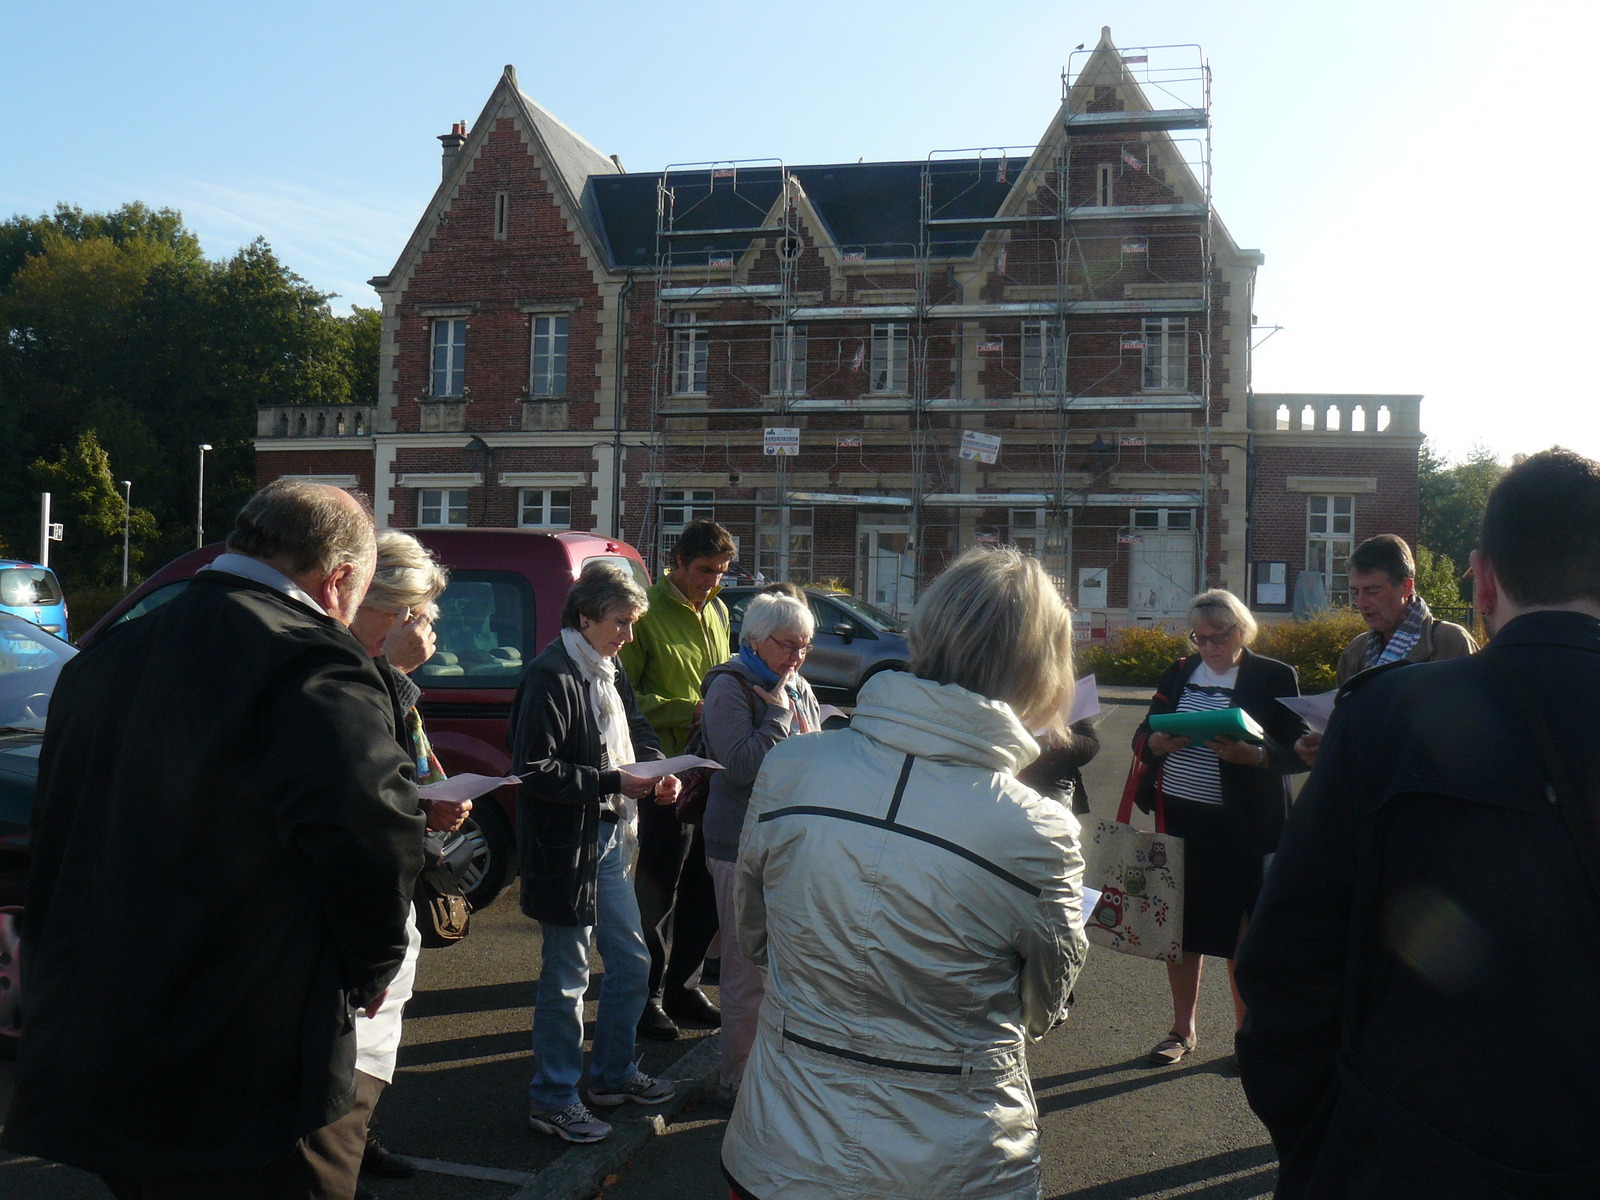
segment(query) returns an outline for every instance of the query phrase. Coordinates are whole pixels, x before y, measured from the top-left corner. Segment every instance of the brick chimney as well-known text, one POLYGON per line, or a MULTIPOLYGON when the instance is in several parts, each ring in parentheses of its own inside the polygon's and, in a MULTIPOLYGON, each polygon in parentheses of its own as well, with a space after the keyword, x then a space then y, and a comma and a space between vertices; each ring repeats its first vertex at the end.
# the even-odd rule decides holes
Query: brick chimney
POLYGON ((462 147, 467 139, 466 121, 455 122, 449 134, 437 136, 442 145, 442 178, 448 178, 462 147))

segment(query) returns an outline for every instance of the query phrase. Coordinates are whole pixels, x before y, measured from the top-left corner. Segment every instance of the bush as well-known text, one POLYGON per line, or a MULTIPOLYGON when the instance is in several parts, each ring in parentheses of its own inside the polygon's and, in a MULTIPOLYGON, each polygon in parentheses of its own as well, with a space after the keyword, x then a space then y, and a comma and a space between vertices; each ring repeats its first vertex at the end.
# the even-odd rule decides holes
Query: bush
POLYGON ((67 595, 69 618, 69 627, 74 639, 86 632, 127 594, 120 586, 95 588, 76 588, 67 595))
POLYGON ((1123 628, 1105 642, 1089 644, 1075 656, 1076 673, 1080 676, 1094 673, 1098 683, 1137 686, 1155 686, 1171 663, 1194 649, 1184 637, 1159 627, 1134 626, 1123 628))
POLYGON ((1335 670, 1338 658, 1350 641, 1367 630, 1366 624, 1354 609, 1345 608, 1325 612, 1304 620, 1264 625, 1252 649, 1265 656, 1283 661, 1297 668, 1302 693, 1317 693, 1335 687, 1335 670))

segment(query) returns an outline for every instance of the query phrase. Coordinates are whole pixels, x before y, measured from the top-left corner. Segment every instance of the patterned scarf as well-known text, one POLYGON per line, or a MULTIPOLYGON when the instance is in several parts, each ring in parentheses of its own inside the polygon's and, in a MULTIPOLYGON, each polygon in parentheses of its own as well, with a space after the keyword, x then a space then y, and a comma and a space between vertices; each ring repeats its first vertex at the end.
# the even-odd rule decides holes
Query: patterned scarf
POLYGON ((1368 644, 1364 662, 1365 668, 1399 660, 1412 650, 1420 638, 1425 623, 1431 615, 1424 599, 1419 595, 1413 595, 1397 628, 1385 641, 1375 630, 1368 644))

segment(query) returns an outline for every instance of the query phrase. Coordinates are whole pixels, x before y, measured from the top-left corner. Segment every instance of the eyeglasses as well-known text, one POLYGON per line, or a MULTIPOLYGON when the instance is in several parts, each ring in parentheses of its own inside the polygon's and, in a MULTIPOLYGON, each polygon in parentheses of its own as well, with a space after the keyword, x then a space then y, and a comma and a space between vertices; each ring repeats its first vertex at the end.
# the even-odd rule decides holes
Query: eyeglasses
POLYGON ((1225 645, 1237 631, 1238 627, 1236 626, 1222 632, 1206 635, 1199 634, 1191 629, 1188 635, 1190 641, 1197 646, 1209 645, 1220 648, 1225 645))
POLYGON ((769 641, 790 656, 805 657, 813 646, 810 642, 802 643, 782 641, 775 637, 769 637, 769 641))

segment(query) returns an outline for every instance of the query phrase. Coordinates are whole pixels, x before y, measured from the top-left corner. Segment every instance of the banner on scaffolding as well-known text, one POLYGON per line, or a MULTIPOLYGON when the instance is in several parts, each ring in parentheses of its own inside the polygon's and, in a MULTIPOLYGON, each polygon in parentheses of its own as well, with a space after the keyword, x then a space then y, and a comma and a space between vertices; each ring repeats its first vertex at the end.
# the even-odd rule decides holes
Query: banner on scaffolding
POLYGON ((1125 147, 1121 153, 1122 160, 1134 170, 1143 170, 1145 164, 1143 160, 1135 155, 1125 147))
POLYGON ((861 437, 857 436, 840 436, 836 438, 836 449, 861 449, 863 445, 863 441, 861 437))
POLYGON ((1137 534, 1122 533, 1118 535, 1118 543, 1124 545, 1131 545, 1142 544, 1143 540, 1142 536, 1137 534))
POLYGON ((732 267, 734 262, 733 254, 728 253, 713 253, 709 260, 710 267, 732 267))
POLYGON ((1123 64, 1148 64, 1148 55, 1126 55, 1122 57, 1123 64))
POLYGON ((1144 436, 1125 436, 1120 438, 1118 443, 1120 447, 1144 447, 1146 443, 1144 436))
POLYGON ((797 456, 799 452, 799 428, 769 427, 764 430, 764 454, 768 456, 797 456))
POLYGON ((1122 254, 1144 254, 1148 253, 1148 243, 1143 241, 1131 241, 1122 243, 1122 254))
POLYGON ((994 355, 1003 353, 1004 346, 1001 340, 995 339, 982 341, 978 345, 977 350, 979 354, 988 355, 994 355))
POLYGON ((863 342, 856 349, 851 365, 851 369, 857 371, 861 370, 863 365, 865 352, 865 343, 863 342))
POLYGON ((997 262, 997 274, 1004 275, 1007 270, 1007 247, 1002 246, 999 252, 997 262))
POLYGON ((736 169, 729 167, 725 168, 717 168, 712 171, 711 176, 712 180, 725 178, 731 179, 736 177, 736 169))
POLYGON ((851 250, 843 253, 842 260, 847 263, 857 263, 864 262, 866 258, 864 250, 851 250))
POLYGON ((990 435, 964 429, 960 450, 960 458, 968 460, 976 460, 993 465, 997 460, 1001 445, 1001 438, 996 435, 990 435))
POLYGON ((1144 351, 1146 348, 1146 343, 1144 339, 1140 338, 1123 338, 1120 344, 1120 349, 1124 351, 1144 351))

